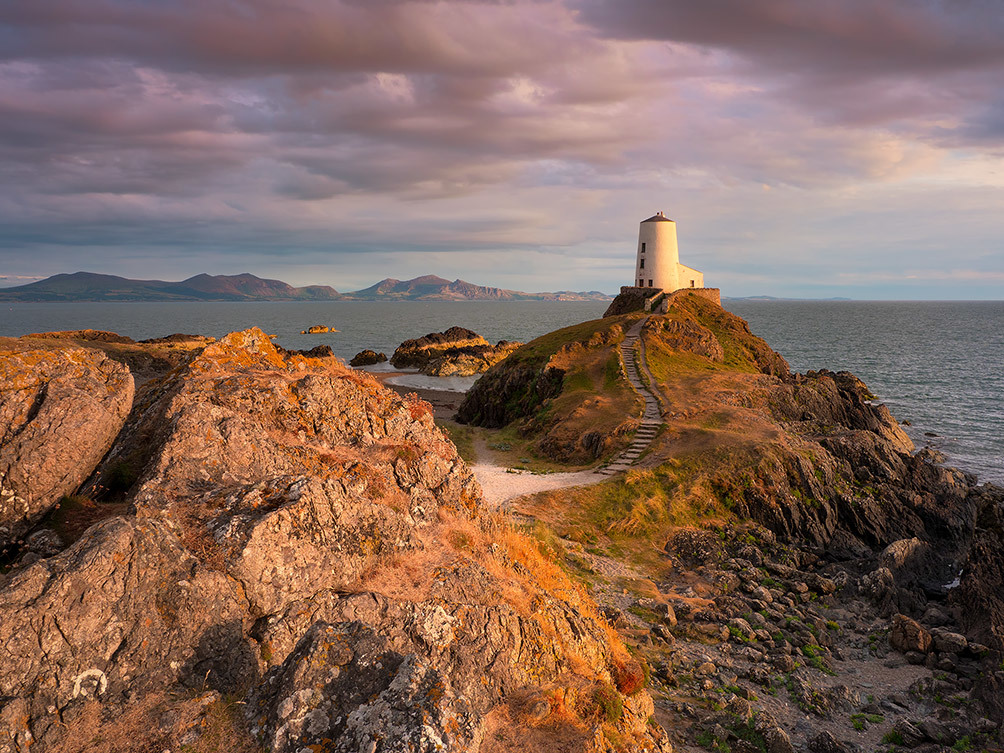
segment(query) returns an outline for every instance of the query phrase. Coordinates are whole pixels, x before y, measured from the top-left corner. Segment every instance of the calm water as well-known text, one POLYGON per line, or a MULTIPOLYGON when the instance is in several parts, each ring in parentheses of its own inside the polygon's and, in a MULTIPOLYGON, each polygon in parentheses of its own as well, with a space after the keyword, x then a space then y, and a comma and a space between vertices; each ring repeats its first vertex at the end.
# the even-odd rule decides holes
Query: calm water
MULTIPOLYGON (((913 422, 907 429, 918 446, 930 442, 949 455, 953 464, 977 473, 982 480, 1004 483, 1004 302, 832 302, 726 301, 726 308, 741 316, 798 371, 823 368, 854 371, 887 404, 898 419, 913 422)), ((527 340, 558 328, 602 316, 605 302, 387 302, 337 302, 281 303, 13 303, 0 307, 0 336, 17 336, 31 332, 89 328, 109 330, 140 339, 180 332, 214 335, 258 325, 289 349, 329 344, 337 355, 347 360, 364 347, 390 354, 404 340, 459 324, 494 340, 527 340), (339 328, 339 333, 306 337, 298 333, 314 323, 339 328)))
POLYGON ((276 342, 289 349, 306 349, 323 343, 331 346, 336 355, 347 360, 366 347, 390 355, 402 341, 458 325, 473 330, 491 341, 506 340, 527 341, 549 331, 602 316, 608 302, 554 302, 534 301, 512 302, 337 302, 147 303, 0 303, 0 336, 18 336, 33 332, 91 328, 116 332, 138 340, 180 332, 218 337, 230 332, 256 326, 276 336, 276 342), (300 331, 316 324, 337 328, 337 334, 299 335, 300 331))

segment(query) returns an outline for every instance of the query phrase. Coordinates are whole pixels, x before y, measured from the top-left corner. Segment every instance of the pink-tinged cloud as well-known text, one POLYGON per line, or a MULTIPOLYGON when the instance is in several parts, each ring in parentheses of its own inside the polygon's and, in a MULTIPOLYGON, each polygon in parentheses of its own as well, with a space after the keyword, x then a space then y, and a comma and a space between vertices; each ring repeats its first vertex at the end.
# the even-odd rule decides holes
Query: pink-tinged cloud
MULTIPOLYGON (((833 262, 821 250, 859 242, 887 249, 889 265, 901 268, 914 239, 897 237, 896 227, 925 227, 922 254, 949 243, 963 246, 957 269, 991 269, 988 239, 1004 236, 997 215, 973 197, 1002 188, 993 166, 1004 146, 1002 17, 994 3, 837 0, 453 0, 34 0, 0 7, 0 267, 24 275, 88 268, 116 272, 154 250, 183 275, 202 258, 217 272, 244 271, 248 258, 276 277, 274 264, 331 265, 333 285, 349 265, 358 285, 368 284, 365 258, 397 259, 403 270, 460 277, 464 268, 420 269, 423 261, 497 270, 497 254, 519 254, 521 269, 566 270, 571 256, 582 288, 615 287, 620 254, 629 266, 636 220, 662 208, 680 217, 683 240, 712 272, 763 279, 751 259, 767 259, 782 275, 796 258, 809 275, 833 262), (911 210, 969 218, 962 236, 911 210), (869 219, 883 206, 882 224, 869 219)), ((577 287, 571 280, 554 285, 505 281, 514 288, 577 287)), ((882 254, 861 258, 867 270, 882 254)))

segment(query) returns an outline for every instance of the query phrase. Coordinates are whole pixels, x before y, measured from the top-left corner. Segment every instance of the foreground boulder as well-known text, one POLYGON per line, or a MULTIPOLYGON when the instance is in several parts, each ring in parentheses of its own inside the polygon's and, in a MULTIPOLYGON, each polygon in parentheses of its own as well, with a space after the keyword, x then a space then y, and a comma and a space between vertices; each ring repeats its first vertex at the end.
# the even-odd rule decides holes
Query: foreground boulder
POLYGON ((257 739, 276 752, 320 748, 336 751, 472 750, 488 739, 556 736, 585 751, 606 749, 608 734, 635 750, 667 750, 661 729, 646 723, 654 708, 649 695, 619 678, 641 672, 581 590, 509 524, 479 511, 480 488, 423 402, 404 399, 333 360, 281 354, 259 329, 229 335, 147 389, 111 451, 83 490, 98 497, 111 470, 127 466, 136 480, 128 493, 136 515, 102 521, 64 551, 0 578, 0 749, 91 750, 98 741, 126 738, 134 750, 175 749, 200 742, 206 724, 166 724, 165 719, 192 719, 224 698, 241 701, 231 708, 225 749, 253 749, 257 739), (523 714, 520 698, 543 698, 532 718, 523 714))
POLYGON ((0 352, 0 551, 10 546, 56 505, 62 496, 73 493, 90 474, 111 445, 126 419, 133 402, 134 383, 128 368, 97 351, 80 349, 54 350, 35 350, 11 345, 10 349, 0 352))

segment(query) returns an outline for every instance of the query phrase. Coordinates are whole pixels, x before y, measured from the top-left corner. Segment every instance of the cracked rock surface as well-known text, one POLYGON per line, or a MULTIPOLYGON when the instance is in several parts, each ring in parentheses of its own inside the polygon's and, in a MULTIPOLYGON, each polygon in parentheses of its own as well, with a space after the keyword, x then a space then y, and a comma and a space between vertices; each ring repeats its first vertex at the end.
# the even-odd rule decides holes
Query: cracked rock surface
POLYGON ((423 402, 398 396, 331 359, 279 353, 263 332, 252 328, 193 352, 187 363, 145 386, 110 452, 81 490, 100 500, 113 473, 131 479, 126 514, 93 524, 74 544, 0 575, 0 752, 89 750, 117 735, 129 741, 122 749, 163 750, 201 742, 221 723, 219 709, 228 709, 228 750, 515 751, 527 735, 558 742, 555 750, 609 750, 608 736, 640 750, 671 750, 660 727, 647 724, 654 706, 640 684, 623 678, 641 671, 582 591, 507 522, 480 511, 480 487, 423 402))
POLYGON ((14 544, 65 495, 70 494, 87 478, 114 441, 132 406, 134 383, 128 368, 96 351, 76 348, 56 351, 27 349, 8 345, 0 348, 0 552, 14 544))

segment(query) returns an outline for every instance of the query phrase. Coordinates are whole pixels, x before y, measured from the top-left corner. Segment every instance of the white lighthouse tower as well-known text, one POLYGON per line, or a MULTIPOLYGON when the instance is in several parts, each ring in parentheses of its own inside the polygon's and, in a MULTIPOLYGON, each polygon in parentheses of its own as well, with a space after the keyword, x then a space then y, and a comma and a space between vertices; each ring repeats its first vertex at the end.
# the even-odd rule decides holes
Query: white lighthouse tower
POLYGON ((634 284, 640 288, 660 289, 668 293, 683 288, 704 288, 703 273, 680 264, 676 227, 676 222, 666 217, 662 211, 640 223, 635 277, 634 284))

